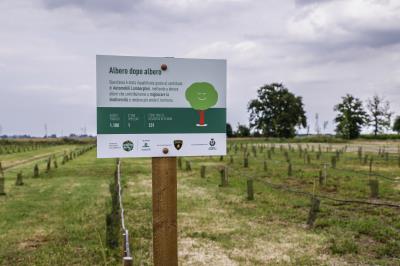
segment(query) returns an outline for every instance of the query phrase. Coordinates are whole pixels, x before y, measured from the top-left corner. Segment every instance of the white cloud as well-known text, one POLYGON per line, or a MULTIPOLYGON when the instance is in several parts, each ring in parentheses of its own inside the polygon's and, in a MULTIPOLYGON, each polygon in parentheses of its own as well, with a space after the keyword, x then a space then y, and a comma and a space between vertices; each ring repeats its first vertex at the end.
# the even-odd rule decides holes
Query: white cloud
POLYGON ((262 55, 262 47, 258 43, 251 41, 245 41, 234 43, 223 41, 218 41, 202 47, 196 48, 188 53, 187 54, 188 57, 201 58, 219 58, 228 59, 230 62, 230 64, 245 66, 254 64, 257 59, 262 55))
POLYGON ((334 43, 363 42, 367 45, 374 40, 367 35, 374 35, 370 37, 376 37, 376 34, 381 33, 380 38, 386 38, 386 40, 381 40, 382 44, 390 44, 393 42, 400 42, 400 38, 393 38, 384 35, 393 32, 400 33, 400 1, 391 0, 341 0, 337 1, 332 1, 306 6, 299 9, 293 18, 288 21, 287 25, 289 33, 295 40, 309 42, 319 42, 334 43))

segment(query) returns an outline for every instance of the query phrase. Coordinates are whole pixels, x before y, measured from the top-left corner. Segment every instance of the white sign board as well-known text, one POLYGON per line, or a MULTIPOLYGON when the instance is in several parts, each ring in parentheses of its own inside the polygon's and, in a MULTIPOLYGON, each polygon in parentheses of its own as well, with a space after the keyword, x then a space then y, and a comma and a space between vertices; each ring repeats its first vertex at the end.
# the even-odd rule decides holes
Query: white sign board
POLYGON ((97 98, 97 158, 132 157, 194 156, 213 155, 226 155, 226 61, 209 59, 189 59, 119 56, 97 55, 96 60, 97 98), (168 148, 168 154, 163 153, 163 149, 168 148))

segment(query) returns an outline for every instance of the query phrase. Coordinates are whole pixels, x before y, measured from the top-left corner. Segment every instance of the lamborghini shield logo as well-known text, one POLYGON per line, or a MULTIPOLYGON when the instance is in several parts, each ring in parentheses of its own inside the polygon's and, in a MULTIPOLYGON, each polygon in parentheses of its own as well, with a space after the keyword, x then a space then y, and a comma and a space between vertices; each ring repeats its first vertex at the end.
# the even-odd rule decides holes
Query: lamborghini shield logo
POLYGON ((183 141, 181 140, 174 140, 174 147, 178 150, 180 150, 183 144, 183 141))

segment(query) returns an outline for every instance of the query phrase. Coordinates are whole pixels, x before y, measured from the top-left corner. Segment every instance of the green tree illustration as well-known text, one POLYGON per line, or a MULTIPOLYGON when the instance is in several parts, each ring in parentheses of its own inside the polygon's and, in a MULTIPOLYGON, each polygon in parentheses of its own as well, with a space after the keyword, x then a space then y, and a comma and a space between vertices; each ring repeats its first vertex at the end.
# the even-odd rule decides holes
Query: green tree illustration
POLYGON ((208 126, 205 123, 205 111, 216 104, 218 100, 218 94, 214 87, 210 83, 204 82, 196 82, 189 86, 186 90, 185 95, 186 99, 190 104, 192 108, 198 111, 200 117, 199 122, 196 126, 208 126))

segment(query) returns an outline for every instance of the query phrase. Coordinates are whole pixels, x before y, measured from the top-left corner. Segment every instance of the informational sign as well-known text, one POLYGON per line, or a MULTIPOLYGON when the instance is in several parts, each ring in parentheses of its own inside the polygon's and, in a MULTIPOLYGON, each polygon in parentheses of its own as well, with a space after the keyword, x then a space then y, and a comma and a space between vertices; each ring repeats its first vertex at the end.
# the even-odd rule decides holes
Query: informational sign
POLYGON ((97 91, 97 154, 98 158, 133 157, 194 156, 213 155, 226 155, 226 61, 210 59, 189 59, 98 55, 96 59, 97 91))

